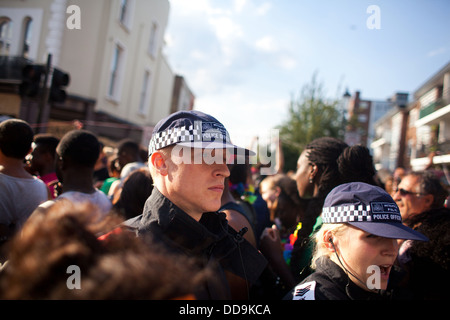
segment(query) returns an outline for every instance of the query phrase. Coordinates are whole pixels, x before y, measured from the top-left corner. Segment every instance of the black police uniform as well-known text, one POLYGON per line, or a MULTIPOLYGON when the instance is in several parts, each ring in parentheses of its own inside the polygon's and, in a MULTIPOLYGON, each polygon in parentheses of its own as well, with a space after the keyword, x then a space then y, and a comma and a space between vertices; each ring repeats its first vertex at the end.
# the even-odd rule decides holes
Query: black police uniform
POLYGON ((198 258, 202 265, 212 268, 216 275, 214 280, 207 283, 195 296, 199 299, 227 299, 231 298, 227 280, 224 271, 228 271, 246 280, 250 283, 254 283, 265 269, 267 262, 261 254, 237 232, 228 226, 226 215, 222 212, 212 212, 204 213, 198 222, 174 204, 154 187, 151 195, 147 200, 142 214, 125 222, 128 227, 135 229, 138 235, 148 239, 153 244, 158 242, 171 252, 198 258))
POLYGON ((284 300, 384 300, 390 298, 390 294, 385 291, 381 290, 377 292, 369 291, 363 289, 351 281, 348 276, 342 268, 325 256, 323 256, 317 259, 315 272, 311 274, 285 296, 284 300))

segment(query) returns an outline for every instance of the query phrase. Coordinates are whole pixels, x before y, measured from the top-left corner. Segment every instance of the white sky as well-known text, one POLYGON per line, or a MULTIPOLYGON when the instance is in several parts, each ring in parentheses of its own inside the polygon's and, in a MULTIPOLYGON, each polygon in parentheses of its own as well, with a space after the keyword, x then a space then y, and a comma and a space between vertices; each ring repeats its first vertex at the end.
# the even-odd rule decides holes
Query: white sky
POLYGON ((234 143, 247 146, 253 136, 269 137, 270 129, 282 123, 287 114, 288 103, 292 95, 297 95, 304 84, 309 83, 314 72, 318 72, 318 78, 325 86, 327 97, 332 98, 341 97, 347 86, 352 94, 359 89, 364 99, 384 100, 399 91, 412 93, 435 73, 450 61, 450 0, 393 0, 389 1, 341 0, 170 0, 169 24, 165 34, 166 44, 165 53, 174 71, 184 76, 196 97, 195 108, 215 116, 226 126, 234 143), (374 12, 367 12, 369 5, 378 5, 381 29, 369 29, 366 24, 374 12))

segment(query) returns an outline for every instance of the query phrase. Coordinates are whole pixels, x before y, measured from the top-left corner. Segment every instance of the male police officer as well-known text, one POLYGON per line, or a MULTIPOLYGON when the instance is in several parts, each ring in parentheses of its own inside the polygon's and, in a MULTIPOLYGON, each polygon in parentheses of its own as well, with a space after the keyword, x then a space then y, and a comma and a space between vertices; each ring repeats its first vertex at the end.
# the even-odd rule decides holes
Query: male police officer
POLYGON ((149 167, 155 186, 151 195, 147 201, 142 215, 130 220, 126 224, 136 229, 137 233, 153 243, 160 243, 171 252, 180 253, 197 258, 199 263, 212 269, 214 275, 197 294, 198 299, 222 299, 247 298, 249 285, 259 277, 266 265, 266 259, 242 237, 245 230, 233 230, 228 224, 224 213, 218 211, 221 205, 221 198, 224 188, 224 180, 230 173, 226 163, 253 152, 233 145, 225 128, 218 120, 211 116, 198 111, 179 111, 162 120, 155 126, 149 146, 149 167))

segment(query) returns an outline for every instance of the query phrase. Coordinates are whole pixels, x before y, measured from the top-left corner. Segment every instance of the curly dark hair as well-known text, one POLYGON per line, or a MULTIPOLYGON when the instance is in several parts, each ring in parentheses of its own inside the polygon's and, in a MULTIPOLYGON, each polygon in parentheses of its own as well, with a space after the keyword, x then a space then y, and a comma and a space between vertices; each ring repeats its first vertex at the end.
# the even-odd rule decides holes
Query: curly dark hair
POLYGON ((25 224, 21 234, 15 237, 9 245, 9 261, 0 274, 0 298, 5 299, 170 299, 194 294, 195 289, 206 274, 205 269, 201 270, 191 258, 170 255, 156 246, 150 246, 130 231, 116 227, 124 220, 114 215, 103 216, 96 207, 88 203, 76 205, 65 199, 57 202, 44 213, 33 214, 25 224), (68 288, 68 266, 78 266, 80 270, 80 290, 68 288), (105 234, 108 236, 98 237, 105 234))
MULTIPOLYGON (((298 239, 294 245, 291 262, 291 268, 294 274, 298 275, 301 271, 299 266, 304 264, 305 259, 304 255, 310 243, 310 236, 313 230, 317 217, 321 214, 324 201, 327 195, 332 189, 341 184, 351 182, 364 182, 373 185, 379 186, 375 179, 376 172, 369 149, 361 145, 349 146, 343 141, 337 138, 331 137, 322 137, 314 140, 306 146, 308 160, 317 166, 319 178, 318 185, 318 195, 310 200, 307 207, 305 218, 302 222, 302 228, 298 233, 298 239)), ((303 273, 303 278, 308 273, 303 273)))
POLYGON ((331 189, 337 185, 342 183, 342 178, 339 172, 338 164, 337 160, 344 150, 348 145, 343 141, 339 139, 331 137, 323 137, 314 140, 306 146, 308 160, 313 163, 318 167, 320 177, 319 184, 319 193, 318 197, 324 199, 331 189))
POLYGON ((318 167, 320 176, 319 185, 319 197, 324 199, 329 192, 335 187, 340 184, 350 182, 363 182, 374 185, 378 185, 374 178, 376 171, 374 166, 372 157, 368 148, 361 145, 349 146, 343 141, 339 139, 331 137, 323 137, 314 140, 305 147, 308 151, 307 158, 318 167))
POLYGON ((378 185, 375 179, 376 171, 375 167, 373 163, 373 159, 368 148, 360 145, 356 145, 345 148, 342 153, 337 160, 338 165, 339 173, 342 179, 343 183, 356 182, 362 182, 373 185, 378 185))
POLYGON ((323 137, 314 140, 306 146, 308 160, 316 165, 319 171, 319 193, 309 204, 308 215, 312 222, 306 224, 303 232, 311 232, 316 219, 321 214, 323 203, 327 194, 335 187, 341 184, 351 182, 364 182, 373 185, 379 186, 374 177, 376 172, 369 149, 361 145, 349 146, 343 141, 339 139, 331 137, 323 137))

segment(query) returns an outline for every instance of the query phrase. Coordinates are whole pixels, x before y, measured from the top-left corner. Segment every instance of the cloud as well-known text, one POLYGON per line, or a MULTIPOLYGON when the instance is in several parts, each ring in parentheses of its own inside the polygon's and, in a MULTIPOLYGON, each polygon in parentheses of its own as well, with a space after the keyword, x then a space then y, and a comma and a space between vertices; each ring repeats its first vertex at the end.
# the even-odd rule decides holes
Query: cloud
MULTIPOLYGON (((189 1, 172 0, 170 32, 166 32, 169 61, 177 61, 173 66, 176 72, 186 77, 189 86, 196 95, 195 108, 214 115, 228 127, 233 139, 249 140, 255 132, 263 135, 281 121, 280 110, 285 108, 286 102, 275 94, 273 88, 267 89, 268 79, 264 77, 273 71, 278 72, 291 69, 297 65, 291 41, 282 41, 276 31, 272 30, 272 34, 255 27, 255 23, 264 23, 271 8, 271 4, 247 0, 235 0, 227 3, 204 0, 189 1)), ((289 98, 288 91, 285 97, 289 98)), ((282 39, 286 39, 285 33, 282 39)))
POLYGON ((195 60, 202 61, 206 59, 207 59, 208 55, 203 51, 198 49, 195 49, 190 52, 189 57, 195 60))
POLYGON ((244 8, 247 3, 247 0, 234 0, 234 9, 236 13, 240 13, 242 12, 244 8))
POLYGON ((227 16, 221 16, 219 17, 213 16, 208 19, 208 23, 213 27, 217 36, 219 40, 224 41, 229 41, 243 36, 243 31, 240 25, 234 21, 234 20, 227 16))
POLYGON ((244 146, 248 146, 250 141, 257 135, 264 139, 268 137, 275 124, 281 124, 284 120, 287 114, 288 99, 281 99, 277 97, 262 97, 255 92, 244 91, 240 90, 228 90, 219 95, 213 94, 205 95, 196 99, 195 109, 208 113, 212 115, 222 122, 229 132, 233 143, 244 146))
POLYGON ((272 36, 265 36, 256 41, 255 45, 256 49, 266 52, 273 52, 277 51, 277 46, 272 36))
POLYGON ((441 48, 434 50, 430 51, 427 53, 427 57, 432 57, 443 54, 448 50, 444 47, 441 47, 441 48))
POLYGON ((290 50, 278 44, 272 36, 266 35, 256 41, 254 45, 255 49, 262 53, 269 55, 264 58, 271 62, 272 64, 285 70, 292 70, 298 66, 297 59, 296 60, 290 50))
POLYGON ((174 11, 172 9, 176 7, 177 9, 176 13, 183 16, 192 16, 193 14, 197 14, 203 12, 208 11, 210 7, 210 3, 209 0, 198 0, 194 1, 176 0, 171 0, 171 13, 172 15, 174 11))
POLYGON ((282 68, 286 70, 291 70, 297 67, 298 65, 298 64, 297 60, 288 54, 283 54, 279 56, 278 65, 282 68))
POLYGON ((261 16, 266 15, 268 13, 272 6, 271 3, 266 2, 261 5, 262 6, 257 7, 256 12, 255 10, 256 15, 261 16))
POLYGON ((190 1, 182 0, 170 0, 171 4, 171 16, 174 12, 173 8, 177 8, 176 12, 177 16, 193 17, 200 15, 207 16, 215 14, 222 14, 226 13, 231 14, 231 9, 225 9, 217 7, 213 7, 210 0, 194 0, 190 1))
MULTIPOLYGON (((256 19, 255 15, 266 15, 272 6, 267 1, 261 4, 251 0, 235 0, 227 3, 208 0, 187 1, 183 0, 171 0, 171 29, 166 34, 166 51, 178 61, 185 61, 180 63, 186 70, 196 68, 195 63, 202 68, 207 65, 213 68, 220 69, 224 72, 230 72, 230 67, 237 67, 239 72, 250 69, 256 63, 255 58, 258 53, 271 54, 276 52, 278 45, 275 41, 273 36, 263 36, 257 39, 259 31, 255 32, 253 19, 261 21, 260 17, 256 19), (188 55, 191 60, 177 58, 175 55, 179 57, 188 55)), ((258 57, 264 59, 271 59, 271 66, 277 58, 264 55, 258 57)))

